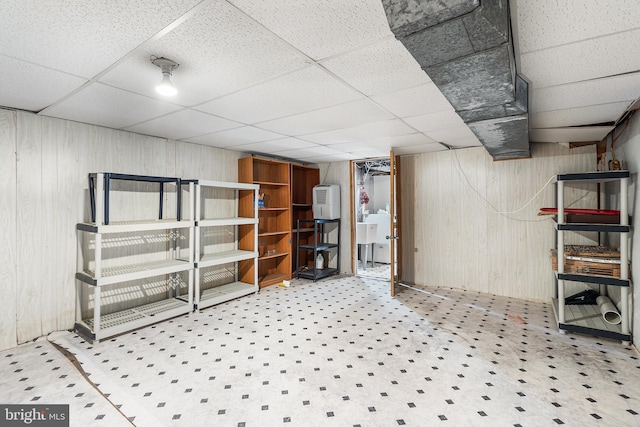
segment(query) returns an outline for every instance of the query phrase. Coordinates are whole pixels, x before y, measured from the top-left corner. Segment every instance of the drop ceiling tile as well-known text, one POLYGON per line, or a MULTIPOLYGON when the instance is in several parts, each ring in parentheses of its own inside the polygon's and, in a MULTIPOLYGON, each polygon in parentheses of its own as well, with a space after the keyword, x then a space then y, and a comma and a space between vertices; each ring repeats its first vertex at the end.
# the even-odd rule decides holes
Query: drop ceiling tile
POLYGON ((196 109, 250 124, 288 116, 363 98, 363 96, 332 76, 320 67, 310 66, 305 68, 200 105, 196 109))
POLYGON ((613 126, 594 126, 590 127, 562 128, 540 129, 534 128, 530 130, 530 141, 535 142, 557 142, 561 143, 578 142, 592 142, 601 141, 613 128, 613 126))
POLYGON ((530 114, 530 126, 533 128, 553 128, 601 124, 609 122, 615 122, 626 110, 631 102, 619 102, 621 103, 603 104, 567 109, 543 112, 530 114))
POLYGON ((293 147, 298 148, 305 148, 316 147, 319 145, 306 141, 291 137, 287 138, 278 139, 270 141, 256 142, 247 144, 243 144, 230 147, 229 148, 234 150, 246 152, 277 153, 281 151, 289 150, 293 147))
POLYGON ((329 156, 338 155, 342 153, 340 150, 336 150, 332 148, 324 146, 315 146, 317 147, 299 148, 281 151, 277 152, 278 156, 286 157, 293 159, 304 160, 312 157, 325 156, 329 156))
POLYGON ((383 157, 388 157, 390 152, 386 150, 379 148, 372 147, 369 147, 362 150, 349 153, 360 159, 376 158, 383 157))
POLYGON ((384 10, 381 2, 368 0, 348 1, 329 1, 319 2, 315 0, 274 0, 258 2, 254 0, 229 0, 237 7, 313 59, 318 60, 353 49, 391 35, 384 10))
POLYGON ((284 135, 268 131, 251 126, 246 126, 210 134, 185 139, 186 141, 195 143, 223 148, 239 145, 262 141, 266 141, 278 139, 282 139, 284 135))
POLYGON ((413 87, 431 82, 428 75, 424 72, 413 57, 400 42, 392 36, 379 42, 345 54, 323 61, 322 65, 339 77, 368 96, 398 91, 406 88, 413 87))
POLYGON ((427 143, 423 144, 411 146, 405 146, 394 149, 394 155, 405 155, 427 153, 447 150, 446 146, 436 143, 427 143))
POLYGON ((446 129, 459 127, 464 125, 463 121, 454 110, 446 111, 435 113, 425 114, 413 117, 406 118, 403 120, 418 130, 427 133, 446 129))
POLYGON ((154 87, 161 78, 160 69, 152 64, 149 59, 151 55, 167 57, 181 64, 173 73, 172 79, 179 92, 171 101, 186 106, 193 106, 303 67, 309 64, 308 59, 279 38, 226 2, 213 1, 206 3, 200 12, 161 38, 147 44, 100 79, 105 83, 157 98, 154 87))
POLYGON ((572 108, 588 105, 605 104, 619 102, 632 102, 640 93, 640 72, 632 73, 593 80, 585 81, 538 89, 530 90, 530 112, 538 112, 572 108))
POLYGON ((355 141, 366 141, 377 138, 394 136, 415 133, 415 130, 407 125, 399 119, 392 119, 383 121, 368 123, 358 126, 302 136, 303 139, 325 145, 340 144, 355 141))
POLYGON ((390 150, 405 146, 418 146, 424 144, 432 144, 436 141, 434 141, 422 133, 412 133, 414 134, 390 137, 370 139, 365 141, 356 141, 343 143, 329 146, 331 148, 346 152, 361 152, 369 148, 381 149, 388 154, 390 150))
POLYGON ((42 112, 43 115, 119 129, 176 111, 179 107, 168 103, 142 96, 130 92, 96 83, 87 86, 72 96, 42 112))
POLYGON ((257 125, 257 127, 291 136, 296 136, 355 126, 365 123, 379 121, 393 118, 393 116, 369 100, 365 99, 292 116, 271 121, 264 122, 257 125))
POLYGON ((578 81, 594 79, 631 72, 635 72, 640 69, 640 55, 629 54, 629 52, 640 52, 640 30, 634 30, 547 49, 520 55, 520 71, 528 80, 533 82, 534 89, 578 81))
POLYGON ((420 115, 445 111, 454 111, 453 107, 440 91, 434 83, 426 84, 382 95, 372 97, 373 100, 378 103, 392 113, 399 117, 406 118, 420 115))
POLYGON ((370 149, 382 150, 387 152, 387 156, 390 151, 390 146, 391 146, 389 142, 385 143, 380 142, 374 143, 357 141, 355 142, 348 142, 343 144, 339 144, 328 146, 331 148, 347 153, 361 152, 370 149))
POLYGON ((421 133, 416 133, 412 134, 406 135, 391 137, 393 138, 382 138, 379 140, 372 140, 371 143, 376 144, 380 141, 388 141, 390 148, 394 149, 405 146, 414 146, 426 144, 435 143, 435 141, 425 135, 421 133))
POLYGON ((179 140, 195 136, 198 136, 228 129, 241 127, 242 124, 197 111, 186 109, 171 114, 128 127, 124 129, 133 132, 179 140))
POLYGON ((2 2, 2 15, 6 18, 0 28, 0 54, 2 54, 91 79, 108 66, 121 58, 198 4, 200 0, 167 0, 120 3, 100 0, 74 1, 72 2, 11 0, 2 2))
POLYGON ((0 69, 2 69, 2 89, 0 89, 0 105, 8 107, 32 111, 39 111, 65 96, 70 92, 82 86, 87 80, 54 70, 0 55, 0 69))
POLYGON ((305 159, 305 162, 315 164, 338 162, 361 159, 360 158, 350 153, 339 153, 334 155, 328 156, 316 156, 310 157, 305 159))
POLYGON ((443 141, 439 141, 449 146, 456 148, 466 148, 482 146, 482 144, 474 134, 472 137, 455 139, 447 142, 443 141))
POLYGON ((437 142, 442 142, 448 145, 457 147, 478 146, 482 144, 480 142, 467 125, 458 126, 458 127, 435 131, 425 132, 427 136, 437 142))
POLYGON ((557 1, 534 2, 526 0, 516 0, 512 6, 514 11, 521 53, 529 52, 583 40, 636 29, 640 27, 640 9, 636 0, 619 0, 597 1, 569 0, 557 1))

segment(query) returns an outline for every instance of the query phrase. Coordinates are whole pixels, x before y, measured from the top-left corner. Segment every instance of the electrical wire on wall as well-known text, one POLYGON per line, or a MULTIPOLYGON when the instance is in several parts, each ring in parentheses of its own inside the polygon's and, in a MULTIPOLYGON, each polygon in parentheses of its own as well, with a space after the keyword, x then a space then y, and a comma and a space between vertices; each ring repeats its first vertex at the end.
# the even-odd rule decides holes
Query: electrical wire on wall
MULTIPOLYGON (((464 185, 471 192, 486 205, 484 208, 487 212, 500 215, 511 220, 521 222, 541 222, 551 220, 551 216, 546 215, 543 219, 530 220, 510 217, 509 215, 517 214, 526 208, 553 182, 555 175, 551 176, 541 188, 522 206, 516 210, 508 211, 499 211, 491 202, 481 195, 477 189, 473 187, 463 170, 458 157, 456 150, 453 150, 453 158, 455 159, 454 166, 460 180, 464 185), (486 207, 487 205, 490 209, 486 207)), ((565 207, 569 207, 574 205, 588 195, 588 193, 586 193, 565 207)))

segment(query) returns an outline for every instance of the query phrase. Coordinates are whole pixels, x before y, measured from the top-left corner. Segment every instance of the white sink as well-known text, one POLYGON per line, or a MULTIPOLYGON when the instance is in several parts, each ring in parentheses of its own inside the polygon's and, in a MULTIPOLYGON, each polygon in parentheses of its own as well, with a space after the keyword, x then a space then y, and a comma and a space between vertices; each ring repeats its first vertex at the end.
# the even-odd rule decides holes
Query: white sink
POLYGON ((369 244, 372 244, 372 253, 373 251, 373 245, 376 241, 377 233, 377 224, 373 223, 365 223, 358 222, 356 225, 356 243, 360 245, 365 245, 360 247, 362 256, 363 264, 363 269, 366 269, 367 262, 368 256, 368 248, 369 244))
POLYGON ((373 223, 358 222, 356 225, 356 244, 370 244, 376 242, 377 230, 377 224, 373 223))

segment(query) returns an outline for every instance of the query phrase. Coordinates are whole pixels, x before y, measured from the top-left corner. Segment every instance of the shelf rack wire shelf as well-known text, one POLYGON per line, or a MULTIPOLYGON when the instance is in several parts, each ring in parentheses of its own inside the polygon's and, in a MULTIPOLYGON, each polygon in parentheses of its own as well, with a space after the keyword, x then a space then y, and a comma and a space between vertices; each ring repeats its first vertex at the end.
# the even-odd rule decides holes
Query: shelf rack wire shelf
POLYGON ((259 186, 255 184, 200 180, 192 180, 196 184, 195 261, 195 308, 200 309, 241 297, 258 291, 257 243, 258 239, 258 194, 259 186), (215 191, 234 193, 228 202, 234 205, 229 207, 230 216, 204 217, 205 192, 215 193, 215 191), (203 252, 205 230, 226 230, 232 227, 233 237, 232 242, 225 245, 221 245, 222 249, 216 249, 208 253, 203 252), (202 286, 205 273, 219 267, 232 276, 232 280, 226 280, 221 284, 206 289, 202 286), (241 198, 246 202, 241 205, 241 198))
POLYGON ((628 191, 629 171, 609 171, 605 172, 594 172, 561 174, 556 176, 557 204, 557 216, 556 221, 558 264, 556 276, 557 287, 556 292, 557 298, 553 298, 553 307, 558 321, 558 325, 561 332, 568 331, 621 340, 625 343, 631 342, 629 289, 631 285, 628 260, 629 248, 629 242, 628 235, 630 231, 628 202, 627 197, 628 191), (620 278, 616 277, 565 272, 564 258, 565 248, 565 231, 585 232, 620 233, 620 278), (576 223, 566 223, 564 212, 564 196, 565 184, 574 182, 585 183, 605 183, 619 181, 620 224, 576 223), (606 290, 608 286, 617 286, 620 291, 620 302, 619 307, 621 318, 620 324, 615 325, 609 324, 604 319, 597 305, 586 305, 578 306, 565 304, 565 281, 579 282, 602 285, 601 291, 606 290))
MULTIPOLYGON (((193 201, 193 183, 189 184, 190 204, 189 219, 183 220, 181 213, 181 182, 179 178, 152 177, 111 173, 96 173, 89 175, 89 189, 91 209, 91 223, 77 223, 78 247, 78 265, 81 269, 76 274, 76 329, 92 341, 98 342, 102 339, 180 315, 193 311, 193 276, 194 262, 192 249, 194 240, 193 201), (160 196, 158 218, 143 220, 113 222, 109 220, 110 181, 114 179, 143 182, 154 182, 160 184, 158 191, 160 196), (152 232, 161 232, 166 229, 165 235, 168 246, 163 259, 150 261, 143 256, 133 264, 104 267, 103 262, 104 236, 115 235, 114 242, 107 243, 117 245, 120 240, 129 240, 119 237, 123 234, 134 240, 139 238, 140 233, 152 232), (101 296, 103 287, 134 281, 159 278, 168 285, 169 291, 166 299, 106 314, 101 313, 102 300, 101 296), (163 219, 164 200, 165 194, 164 183, 176 183, 176 218, 163 219), (83 318, 83 293, 85 288, 93 291, 93 316, 83 318), (84 258, 91 249, 84 244, 84 233, 93 234, 93 266, 89 267, 84 258), (187 233, 188 249, 186 258, 180 258, 179 254, 183 253, 177 238, 178 233, 187 233), (188 292, 181 295, 178 274, 187 273, 186 287, 188 292)), ((113 253, 115 249, 109 245, 108 250, 113 253)))
POLYGON ((140 182, 155 183, 159 184, 158 192, 159 196, 159 201, 158 218, 160 221, 163 217, 164 191, 164 183, 175 183, 177 190, 176 194, 177 200, 177 208, 176 217, 177 221, 181 221, 181 191, 178 190, 181 188, 181 178, 165 177, 149 176, 125 174, 106 172, 104 173, 92 173, 88 175, 91 212, 91 221, 94 223, 102 223, 106 225, 110 224, 110 202, 111 180, 116 180, 140 182), (96 221, 96 196, 104 192, 103 203, 104 212, 102 221, 96 221), (99 179, 103 187, 103 192, 96 190, 96 186, 99 179))
POLYGON ((299 219, 297 223, 298 233, 297 233, 296 278, 306 278, 315 281, 332 275, 339 274, 340 270, 340 219, 299 219), (299 241, 301 235, 300 230, 312 228, 313 230, 312 243, 301 244, 299 241), (312 266, 304 265, 300 265, 301 258, 308 259, 302 255, 307 252, 311 252, 313 261, 312 266), (328 255, 323 257, 327 265, 318 266, 317 260, 318 254, 323 252, 328 255), (336 267, 329 266, 329 254, 335 250, 336 267), (335 242, 328 242, 329 235, 335 233, 336 237, 335 242), (334 227, 333 231, 327 230, 327 226, 334 227))

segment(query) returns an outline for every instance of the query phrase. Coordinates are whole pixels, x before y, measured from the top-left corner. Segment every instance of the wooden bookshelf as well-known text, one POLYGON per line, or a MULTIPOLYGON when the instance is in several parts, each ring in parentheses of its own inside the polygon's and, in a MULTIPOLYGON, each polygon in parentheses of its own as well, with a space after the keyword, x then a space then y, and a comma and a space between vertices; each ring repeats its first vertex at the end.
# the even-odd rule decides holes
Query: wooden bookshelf
MULTIPOLYGON (((301 228, 298 237, 298 220, 313 220, 312 204, 313 192, 313 187, 319 184, 319 169, 307 166, 295 164, 291 164, 290 172, 291 176, 291 219, 292 253, 294 257, 297 252, 297 240, 302 245, 313 244, 314 227, 301 228)), ((302 252, 300 262, 301 266, 309 265, 313 263, 313 252, 302 252)), ((292 261, 292 276, 296 274, 296 263, 292 261)))
MULTIPOLYGON (((238 182, 258 184, 260 188, 259 193, 264 195, 264 206, 259 208, 258 241, 258 285, 262 288, 291 278, 292 269, 290 184, 291 180, 290 163, 251 156, 238 160, 238 182)), ((253 198, 240 198, 240 213, 254 204, 253 198)), ((240 234, 245 236, 248 242, 251 238, 251 230, 247 227, 247 231, 241 226, 240 234)), ((248 272, 251 268, 241 263, 239 270, 248 272)))

